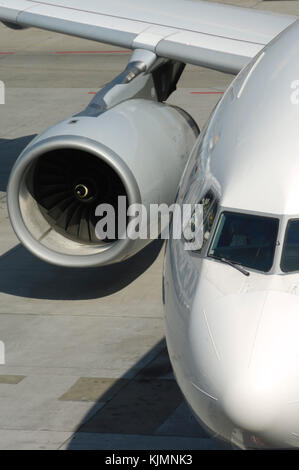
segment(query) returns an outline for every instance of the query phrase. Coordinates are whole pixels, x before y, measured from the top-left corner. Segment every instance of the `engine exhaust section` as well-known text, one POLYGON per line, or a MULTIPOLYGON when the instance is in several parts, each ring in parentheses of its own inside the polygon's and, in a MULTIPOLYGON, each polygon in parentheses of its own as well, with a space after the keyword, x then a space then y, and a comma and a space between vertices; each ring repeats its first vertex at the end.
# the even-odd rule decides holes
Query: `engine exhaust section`
MULTIPOLYGON (((127 207, 133 204, 143 204, 149 213, 150 204, 173 204, 180 178, 199 132, 196 124, 186 111, 161 103, 175 87, 173 82, 168 85, 168 74, 179 77, 182 67, 163 65, 159 72, 149 73, 145 64, 136 58, 137 50, 127 68, 114 82, 105 87, 84 111, 53 126, 32 141, 16 161, 10 177, 7 194, 8 208, 12 225, 19 239, 33 254, 50 263, 67 267, 94 267, 119 262, 133 255, 151 241, 140 239, 134 240, 117 231, 114 239, 99 239, 95 230, 97 222, 96 209, 100 204, 110 204, 115 210, 116 227, 118 227, 118 198, 122 195, 127 207), (164 75, 167 88, 160 82, 164 75)), ((151 65, 155 62, 154 57, 149 56, 151 65)), ((125 225, 131 220, 127 217, 125 225)))

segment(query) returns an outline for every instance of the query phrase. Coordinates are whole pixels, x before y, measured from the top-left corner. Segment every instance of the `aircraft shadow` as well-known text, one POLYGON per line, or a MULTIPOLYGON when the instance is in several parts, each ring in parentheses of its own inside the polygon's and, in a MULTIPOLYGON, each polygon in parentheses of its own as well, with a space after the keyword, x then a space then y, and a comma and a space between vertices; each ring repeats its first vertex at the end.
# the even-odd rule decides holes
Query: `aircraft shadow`
POLYGON ((31 135, 13 139, 0 139, 0 191, 6 191, 8 181, 11 170, 15 162, 20 154, 24 149, 36 135, 31 135))
POLYGON ((209 437, 206 432, 196 420, 188 407, 174 378, 164 338, 150 350, 129 370, 120 379, 94 378, 81 378, 59 399, 65 401, 93 401, 94 404, 77 428, 67 446, 69 450, 83 449, 88 450, 102 449, 107 450, 165 449, 172 450, 197 448, 225 448, 225 445, 205 438, 209 437), (196 438, 192 443, 190 448, 190 438, 196 438))
POLYGON ((0 291, 11 295, 28 298, 55 300, 84 300, 100 298, 116 293, 130 284, 150 267, 158 256, 163 246, 163 240, 155 240, 133 257, 123 262, 105 267, 82 269, 65 268, 48 264, 35 257, 21 245, 19 245, 6 253, 0 258, 0 291))

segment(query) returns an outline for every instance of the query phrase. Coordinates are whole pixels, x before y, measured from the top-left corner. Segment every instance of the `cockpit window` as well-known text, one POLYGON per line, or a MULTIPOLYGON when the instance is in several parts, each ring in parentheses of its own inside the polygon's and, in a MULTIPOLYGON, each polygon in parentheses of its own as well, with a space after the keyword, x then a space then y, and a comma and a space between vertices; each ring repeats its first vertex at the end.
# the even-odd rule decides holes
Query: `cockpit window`
POLYGON ((281 265, 281 270, 284 272, 290 272, 299 271, 299 220, 291 220, 288 224, 286 232, 285 240, 282 254, 281 265))
POLYGON ((222 212, 208 255, 217 258, 224 258, 235 263, 264 272, 268 272, 272 267, 279 225, 279 220, 274 218, 228 212, 222 212))

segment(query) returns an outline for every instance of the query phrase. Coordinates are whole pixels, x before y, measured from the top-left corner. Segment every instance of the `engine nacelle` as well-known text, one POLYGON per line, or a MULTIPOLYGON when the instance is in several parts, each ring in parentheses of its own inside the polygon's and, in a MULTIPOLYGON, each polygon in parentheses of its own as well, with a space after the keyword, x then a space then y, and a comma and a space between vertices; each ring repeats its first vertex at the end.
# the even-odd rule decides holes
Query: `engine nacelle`
POLYGON ((95 232, 96 221, 95 210, 100 203, 110 204, 117 209, 118 196, 125 196, 128 205, 142 203, 148 210, 151 204, 171 204, 174 200, 179 180, 198 134, 197 126, 187 113, 177 108, 149 100, 132 99, 118 105, 97 116, 79 115, 65 120, 53 126, 32 141, 19 157, 12 171, 8 187, 8 208, 12 224, 19 239, 31 252, 47 262, 67 267, 88 267, 105 265, 126 259, 144 247, 150 240, 119 238, 113 241, 98 239, 95 232))

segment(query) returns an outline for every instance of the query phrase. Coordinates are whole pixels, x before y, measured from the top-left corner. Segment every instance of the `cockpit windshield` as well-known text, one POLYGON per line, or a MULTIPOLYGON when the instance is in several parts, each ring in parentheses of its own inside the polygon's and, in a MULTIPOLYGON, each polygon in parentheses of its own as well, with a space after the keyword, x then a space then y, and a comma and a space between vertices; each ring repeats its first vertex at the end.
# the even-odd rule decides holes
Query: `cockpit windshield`
POLYGON ((289 221, 286 232, 285 240, 283 250, 281 262, 281 270, 284 272, 290 272, 299 271, 299 220, 293 220, 289 221))
MULTIPOLYGON (((279 224, 279 220, 274 218, 251 215, 241 213, 223 212, 220 217, 211 246, 207 256, 218 258, 223 258, 238 264, 264 272, 268 272, 272 267, 276 244, 279 224)), ((298 259, 298 270, 299 268, 299 257, 298 259)), ((299 253, 299 243, 298 245, 298 255, 299 253)))

